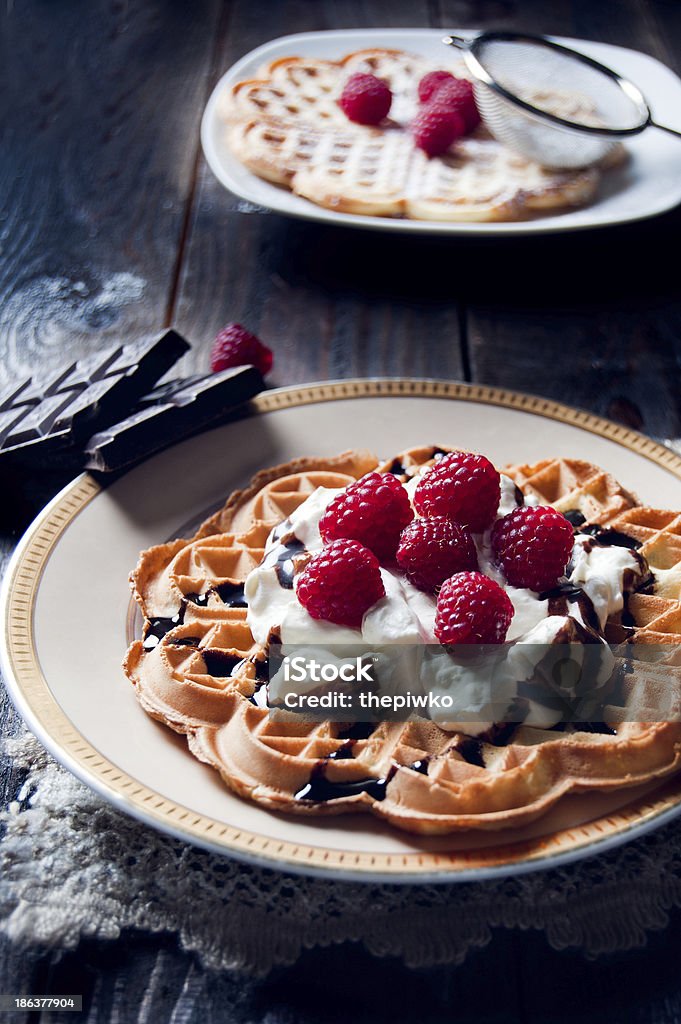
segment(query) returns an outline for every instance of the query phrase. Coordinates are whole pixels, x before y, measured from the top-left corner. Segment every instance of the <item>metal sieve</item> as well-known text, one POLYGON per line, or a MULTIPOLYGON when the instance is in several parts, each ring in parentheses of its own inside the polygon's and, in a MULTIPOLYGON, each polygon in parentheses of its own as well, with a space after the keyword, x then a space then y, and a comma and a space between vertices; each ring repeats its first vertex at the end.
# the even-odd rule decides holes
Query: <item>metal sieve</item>
POLYGON ((511 32, 484 32, 471 39, 450 35, 442 41, 460 50, 473 81, 476 102, 487 127, 498 140, 524 156, 552 168, 582 167, 603 159, 622 140, 652 126, 681 138, 681 131, 655 123, 648 104, 638 87, 606 66, 579 52, 543 37, 511 32))

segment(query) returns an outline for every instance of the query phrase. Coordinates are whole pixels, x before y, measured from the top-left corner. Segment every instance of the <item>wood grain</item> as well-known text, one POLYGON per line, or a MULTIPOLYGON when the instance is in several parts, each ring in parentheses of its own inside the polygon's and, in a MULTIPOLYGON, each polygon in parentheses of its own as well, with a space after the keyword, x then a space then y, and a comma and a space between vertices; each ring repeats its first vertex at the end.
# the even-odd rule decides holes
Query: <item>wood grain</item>
MULTIPOLYGON (((461 303, 447 264, 446 248, 433 243, 295 221, 249 206, 225 192, 201 160, 174 321, 195 342, 195 352, 185 359, 193 369, 206 365, 208 347, 220 325, 231 320, 245 323, 274 347, 276 363, 270 382, 275 385, 356 375, 417 374, 457 378, 462 374, 459 333, 461 303)), ((379 4, 321 2, 312 6, 291 2, 278 2, 265 24, 248 0, 235 0, 214 73, 215 80, 244 52, 279 34, 313 29, 368 24, 405 25, 429 22, 426 2, 379 4)))
POLYGON ((219 0, 196 0, 190 5, 157 1, 133 5, 117 0, 76 0, 63 4, 7 3, 0 13, 1 119, 4 139, 0 152, 0 193, 3 198, 0 257, 0 362, 5 374, 18 374, 40 366, 52 366, 110 340, 156 330, 165 319, 198 145, 197 116, 205 97, 206 79, 220 6, 219 0))
MULTIPOLYGON (((467 379, 532 391, 588 408, 656 434, 681 434, 681 310, 676 253, 681 217, 677 212, 646 224, 570 237, 487 242, 402 239, 292 221, 243 203, 222 190, 205 166, 198 150, 198 122, 204 101, 219 75, 241 54, 278 35, 299 31, 364 26, 505 27, 598 39, 642 49, 681 71, 681 5, 671 0, 273 0, 151 0, 131 5, 122 0, 13 0, 0 13, 0 376, 51 365, 117 338, 147 332, 173 321, 197 343, 187 368, 204 368, 213 334, 227 320, 244 320, 276 348, 275 384, 362 374, 423 375, 467 379)), ((681 938, 681 914, 675 911, 668 929, 650 937, 647 950, 587 963, 578 952, 551 952, 541 934, 501 932, 462 965, 412 971, 350 945, 308 952, 291 968, 277 970, 265 981, 205 970, 170 937, 125 934, 115 943, 89 940, 62 956, 0 940, 0 991, 83 992, 86 1022, 329 1024, 393 1021, 549 1024, 610 1021, 648 1024, 681 1021, 681 999, 676 952, 681 938)), ((13 515, 0 541, 3 568, 21 527, 16 507, 4 500, 13 515)), ((0 778, 5 800, 17 794, 22 776, 5 766, 0 778)), ((19 723, 4 694, 0 700, 0 727, 7 736, 19 723)), ((46 479, 35 482, 36 503, 57 484, 46 479)), ((17 1014, 17 1024, 57 1017, 17 1014)))

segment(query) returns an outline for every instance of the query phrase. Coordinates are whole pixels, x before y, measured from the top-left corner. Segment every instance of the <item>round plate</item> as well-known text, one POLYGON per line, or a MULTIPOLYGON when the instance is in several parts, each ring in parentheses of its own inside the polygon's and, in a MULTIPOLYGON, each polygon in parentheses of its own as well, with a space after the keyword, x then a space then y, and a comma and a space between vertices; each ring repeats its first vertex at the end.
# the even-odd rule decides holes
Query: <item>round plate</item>
MULTIPOLYGON (((439 222, 348 214, 327 209, 255 175, 234 156, 227 145, 225 125, 219 113, 221 96, 238 81, 257 77, 263 66, 277 59, 294 55, 336 60, 353 51, 366 48, 395 48, 418 54, 445 67, 453 55, 442 45, 443 30, 369 28, 365 29, 302 33, 272 40, 242 57, 217 83, 202 118, 201 137, 205 158, 220 183, 248 203, 300 218, 376 230, 409 233, 484 236, 540 234, 613 225, 646 218, 675 207, 681 200, 681 147, 676 139, 650 128, 626 143, 630 159, 620 168, 607 172, 595 200, 582 208, 564 210, 522 221, 494 223, 439 222)), ((659 122, 681 128, 681 79, 654 57, 624 47, 561 37, 550 38, 580 51, 622 74, 640 87, 659 122)), ((469 30, 447 29, 457 35, 472 36, 469 30)))
POLYGON ((486 453, 499 465, 559 455, 583 458, 603 465, 644 500, 661 507, 681 507, 681 457, 627 428, 546 400, 484 387, 435 381, 357 380, 270 391, 250 403, 253 415, 194 438, 152 458, 106 488, 87 474, 74 481, 41 513, 22 540, 6 576, 2 598, 4 624, 3 665, 11 695, 32 730, 65 766, 122 810, 182 839, 248 860, 305 873, 366 880, 445 881, 479 879, 551 866, 600 851, 659 825, 681 810, 681 776, 657 787, 566 798, 546 816, 524 830, 430 838, 401 833, 367 814, 313 820, 273 814, 230 793, 216 773, 190 756, 183 739, 144 714, 121 670, 130 602, 127 577, 141 549, 177 535, 261 469, 301 455, 330 455, 351 447, 368 447, 383 457, 417 444, 457 445, 486 453))

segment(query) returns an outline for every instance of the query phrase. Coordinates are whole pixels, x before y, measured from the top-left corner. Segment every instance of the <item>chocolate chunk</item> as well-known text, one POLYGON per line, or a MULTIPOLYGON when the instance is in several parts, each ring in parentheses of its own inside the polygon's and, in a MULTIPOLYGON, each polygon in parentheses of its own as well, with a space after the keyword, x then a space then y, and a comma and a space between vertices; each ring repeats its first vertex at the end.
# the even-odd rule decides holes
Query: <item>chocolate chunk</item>
POLYGON ((85 445, 85 468, 103 471, 112 471, 126 468, 155 452, 225 420, 235 407, 245 402, 263 389, 263 382, 260 374, 252 365, 170 382, 160 386, 143 399, 133 414, 93 435, 85 445))
POLYGON ((104 351, 70 364, 51 377, 28 377, 9 386, 0 394, 0 469, 8 465, 38 467, 48 465, 51 469, 57 464, 78 470, 82 465, 82 445, 88 436, 128 413, 190 346, 178 333, 169 330, 146 342, 111 347, 104 351))

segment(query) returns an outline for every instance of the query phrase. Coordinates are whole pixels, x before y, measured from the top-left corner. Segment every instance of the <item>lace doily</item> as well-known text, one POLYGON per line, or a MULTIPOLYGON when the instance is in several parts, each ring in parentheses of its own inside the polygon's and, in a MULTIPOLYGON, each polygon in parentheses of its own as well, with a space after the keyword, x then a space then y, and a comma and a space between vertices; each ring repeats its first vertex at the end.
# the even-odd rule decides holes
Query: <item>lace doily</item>
POLYGON ((674 823, 610 853, 559 869, 497 881, 439 886, 370 885, 304 878, 246 865, 198 849, 162 835, 115 810, 56 764, 33 737, 24 733, 5 744, 15 766, 27 773, 20 792, 2 815, 4 835, 0 844, 0 926, 18 943, 73 949, 82 936, 115 939, 124 927, 176 933, 183 948, 195 951, 207 966, 265 973, 275 965, 292 963, 306 947, 358 940, 373 954, 400 956, 410 967, 462 962, 471 949, 488 944, 494 927, 543 929, 552 948, 580 947, 588 956, 644 945, 647 931, 665 927, 670 907, 681 905, 681 823, 674 823))

